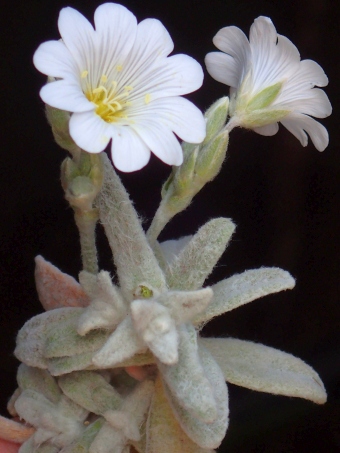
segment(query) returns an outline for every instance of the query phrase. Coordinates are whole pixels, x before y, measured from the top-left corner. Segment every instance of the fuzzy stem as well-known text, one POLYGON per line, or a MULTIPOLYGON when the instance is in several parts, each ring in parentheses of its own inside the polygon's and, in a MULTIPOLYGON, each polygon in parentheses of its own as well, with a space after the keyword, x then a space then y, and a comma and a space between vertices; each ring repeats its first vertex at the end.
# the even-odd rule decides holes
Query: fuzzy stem
POLYGON ((78 209, 75 212, 75 221, 79 231, 80 238, 81 254, 82 258, 83 270, 87 271, 93 274, 97 274, 99 270, 98 265, 97 250, 95 240, 95 232, 96 224, 98 220, 98 212, 96 208, 90 211, 82 211, 78 209))

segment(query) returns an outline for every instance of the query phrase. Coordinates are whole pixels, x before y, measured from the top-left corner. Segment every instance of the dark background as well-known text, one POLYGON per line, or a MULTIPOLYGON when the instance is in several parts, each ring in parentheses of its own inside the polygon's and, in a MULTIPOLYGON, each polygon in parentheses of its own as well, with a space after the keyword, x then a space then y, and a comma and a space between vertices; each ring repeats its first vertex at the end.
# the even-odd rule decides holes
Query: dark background
MULTIPOLYGON (((231 420, 227 436, 219 452, 340 452, 339 387, 340 350, 339 345, 339 240, 340 162, 338 113, 339 101, 339 2, 328 0, 271 1, 183 0, 179 2, 168 0, 126 1, 121 2, 134 12, 139 20, 154 16, 162 21, 175 41, 175 53, 183 52, 193 56, 202 64, 206 53, 213 50, 212 37, 222 26, 237 25, 248 35, 250 23, 260 14, 271 17, 279 33, 289 37, 299 49, 302 57, 317 60, 329 76, 330 84, 326 89, 334 108, 334 115, 322 121, 330 133, 330 146, 321 154, 310 144, 306 149, 282 127, 276 136, 266 138, 245 130, 233 130, 227 159, 219 176, 198 195, 189 209, 175 218, 162 233, 161 240, 192 233, 208 219, 220 216, 231 217, 238 226, 232 242, 212 276, 210 283, 247 269, 263 266, 279 266, 289 271, 298 281, 294 290, 261 299, 214 320, 205 328, 204 335, 231 336, 263 343, 291 353, 303 359, 318 371, 328 391, 329 400, 323 407, 303 400, 267 395, 229 385, 231 420)), ((1 89, 1 218, 0 379, 1 387, 0 413, 6 415, 6 401, 15 388, 15 375, 18 364, 12 353, 17 331, 29 317, 41 312, 34 285, 34 256, 40 254, 67 273, 76 276, 80 269, 79 248, 72 212, 64 200, 59 181, 59 167, 66 154, 53 142, 38 92, 45 78, 35 70, 32 63, 33 52, 42 41, 58 38, 57 17, 61 6, 74 6, 91 20, 98 1, 9 1, 1 13, 1 89)), ((152 157, 150 164, 139 172, 121 176, 147 228, 159 202, 161 185, 169 173, 169 167, 152 157)), ((229 90, 206 75, 204 88, 188 97, 204 109, 229 90)), ((110 270, 112 266, 105 239, 100 233, 101 267, 110 270)))

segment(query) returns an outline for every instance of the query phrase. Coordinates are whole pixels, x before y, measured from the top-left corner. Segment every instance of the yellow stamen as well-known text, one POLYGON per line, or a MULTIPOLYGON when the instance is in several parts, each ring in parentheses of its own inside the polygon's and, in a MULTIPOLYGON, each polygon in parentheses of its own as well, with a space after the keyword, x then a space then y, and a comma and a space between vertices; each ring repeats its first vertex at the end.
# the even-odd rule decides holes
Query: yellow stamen
POLYGON ((81 78, 86 78, 88 74, 88 72, 89 71, 85 70, 81 73, 81 78))
POLYGON ((101 78, 101 82, 104 83, 94 88, 88 87, 85 93, 87 99, 96 105, 95 111, 102 119, 108 123, 113 123, 120 119, 127 119, 127 107, 132 104, 127 99, 134 87, 130 86, 125 86, 123 90, 119 89, 117 80, 106 83, 108 81, 107 77, 104 73, 101 78))
POLYGON ((149 93, 145 95, 144 99, 146 104, 148 104, 151 100, 151 96, 149 93))
POLYGON ((117 64, 116 69, 118 72, 122 71, 123 67, 122 65, 118 65, 117 64))

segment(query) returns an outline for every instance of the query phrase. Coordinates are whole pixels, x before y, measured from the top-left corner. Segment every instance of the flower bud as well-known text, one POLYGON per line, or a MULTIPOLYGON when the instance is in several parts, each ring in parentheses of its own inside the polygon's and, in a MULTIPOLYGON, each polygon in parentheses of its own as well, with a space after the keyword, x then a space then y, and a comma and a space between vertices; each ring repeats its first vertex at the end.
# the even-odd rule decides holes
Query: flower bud
POLYGON ((63 161, 61 168, 61 180, 65 195, 70 204, 75 210, 79 210, 85 212, 93 210, 93 203, 102 186, 103 178, 103 173, 101 157, 97 154, 91 154, 81 151, 80 157, 77 161, 67 158, 63 161))
POLYGON ((203 142, 202 141, 202 146, 204 146, 210 142, 214 136, 218 134, 224 126, 226 122, 228 114, 229 102, 229 97, 222 97, 212 104, 210 108, 205 112, 206 124, 206 136, 203 142))

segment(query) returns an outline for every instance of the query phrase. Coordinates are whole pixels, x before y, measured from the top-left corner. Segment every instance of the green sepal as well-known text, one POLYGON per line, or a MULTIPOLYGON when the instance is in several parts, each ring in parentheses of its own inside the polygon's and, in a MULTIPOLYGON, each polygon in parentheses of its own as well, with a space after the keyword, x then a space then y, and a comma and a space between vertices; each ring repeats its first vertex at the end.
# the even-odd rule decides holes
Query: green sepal
POLYGON ((283 83, 278 81, 277 83, 264 89, 253 97, 251 98, 246 107, 248 111, 252 111, 264 109, 272 104, 280 93, 283 83))
POLYGON ((213 103, 205 113, 204 115, 206 119, 206 136, 204 140, 201 145, 201 147, 207 145, 222 129, 225 125, 228 115, 229 101, 229 97, 222 97, 213 103))

